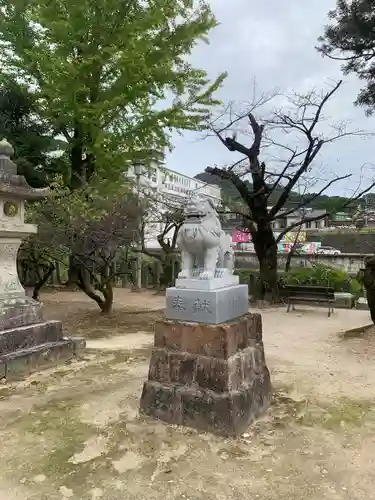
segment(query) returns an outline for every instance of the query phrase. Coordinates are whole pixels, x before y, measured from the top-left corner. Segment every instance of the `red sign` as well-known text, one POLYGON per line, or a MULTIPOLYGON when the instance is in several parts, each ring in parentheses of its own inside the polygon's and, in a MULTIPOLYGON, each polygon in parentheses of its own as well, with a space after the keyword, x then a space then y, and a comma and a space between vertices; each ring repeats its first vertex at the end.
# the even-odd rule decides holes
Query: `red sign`
POLYGON ((246 243, 251 242, 251 234, 248 232, 244 232, 237 230, 233 230, 232 233, 232 242, 235 243, 246 243))

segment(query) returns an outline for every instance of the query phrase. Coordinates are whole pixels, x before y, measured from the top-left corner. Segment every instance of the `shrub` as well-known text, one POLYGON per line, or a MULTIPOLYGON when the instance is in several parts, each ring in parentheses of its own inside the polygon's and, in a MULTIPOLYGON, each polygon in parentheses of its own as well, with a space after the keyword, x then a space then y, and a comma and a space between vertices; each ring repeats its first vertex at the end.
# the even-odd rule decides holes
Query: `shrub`
POLYGON ((259 271, 255 269, 256 270, 251 269, 247 269, 245 270, 236 270, 235 269, 234 274, 239 276, 240 285, 241 284, 249 284, 250 278, 251 274, 252 275, 256 277, 259 277, 259 271))
POLYGON ((363 286, 359 283, 357 279, 351 279, 350 282, 350 293, 352 293, 355 297, 357 299, 362 296, 363 296, 363 286))
POLYGON ((320 263, 316 263, 310 268, 296 269, 284 274, 280 277, 280 284, 297 285, 331 286, 335 292, 342 292, 345 287, 345 282, 349 282, 349 290, 357 299, 360 295, 362 288, 358 281, 350 277, 346 271, 333 268, 320 263))

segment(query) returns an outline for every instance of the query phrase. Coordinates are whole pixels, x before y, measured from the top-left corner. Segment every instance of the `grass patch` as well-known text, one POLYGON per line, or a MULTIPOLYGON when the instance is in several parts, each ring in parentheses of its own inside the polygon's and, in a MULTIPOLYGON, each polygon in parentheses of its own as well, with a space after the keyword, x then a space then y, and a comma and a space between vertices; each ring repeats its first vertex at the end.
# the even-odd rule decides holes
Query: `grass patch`
POLYGON ((82 451, 86 440, 95 434, 96 430, 92 427, 84 424, 79 420, 77 413, 79 402, 72 400, 54 401, 39 407, 35 407, 26 415, 21 416, 6 428, 6 432, 13 436, 22 436, 22 440, 17 438, 10 450, 8 459, 13 475, 19 480, 24 477, 30 480, 33 476, 43 474, 58 488, 63 478, 65 486, 72 484, 84 484, 87 470, 69 462, 69 458, 76 453, 82 451))
POLYGON ((367 401, 353 401, 342 399, 336 406, 332 406, 327 409, 327 413, 323 423, 324 428, 333 429, 344 426, 359 427, 365 423, 365 421, 374 417, 374 411, 375 407, 373 402, 367 401))
POLYGON ((364 400, 359 401, 343 398, 339 400, 334 404, 328 406, 304 399, 298 401, 294 399, 284 390, 275 393, 271 409, 271 414, 274 426, 279 427, 285 427, 295 421, 302 426, 311 427, 319 426, 326 429, 333 430, 339 430, 343 428, 354 427, 360 427, 369 421, 374 420, 375 414, 375 402, 364 400))
POLYGON ((86 498, 87 491, 95 484, 99 484, 102 480, 108 479, 112 472, 112 466, 105 455, 101 455, 80 463, 73 463, 69 461, 75 454, 80 453, 84 450, 86 441, 100 433, 96 427, 81 422, 78 413, 81 403, 72 399, 50 403, 34 410, 29 415, 19 418, 13 428, 15 432, 27 437, 29 447, 23 452, 21 457, 19 452, 11 459, 17 461, 12 467, 20 477, 32 478, 33 476, 43 474, 48 478, 48 482, 53 485, 56 490, 62 485, 72 489, 77 498, 86 498))
POLYGON ((335 431, 343 428, 354 427, 360 427, 370 420, 374 418, 374 412, 375 406, 373 402, 365 401, 354 401, 345 399, 341 399, 337 404, 325 407, 312 404, 307 402, 304 408, 300 408, 296 415, 296 421, 303 426, 312 427, 320 426, 323 428, 335 431))

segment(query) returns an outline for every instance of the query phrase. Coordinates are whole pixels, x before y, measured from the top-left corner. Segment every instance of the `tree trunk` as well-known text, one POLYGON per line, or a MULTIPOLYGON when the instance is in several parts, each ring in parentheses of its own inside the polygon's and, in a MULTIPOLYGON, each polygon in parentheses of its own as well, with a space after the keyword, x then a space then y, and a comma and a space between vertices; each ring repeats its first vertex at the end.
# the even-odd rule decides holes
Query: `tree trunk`
POLYGON ((78 265, 74 256, 74 255, 69 255, 68 262, 68 278, 64 285, 68 288, 76 288, 78 280, 79 280, 79 270, 80 266, 78 265))
POLYGON ((370 312, 371 318, 375 325, 375 256, 366 259, 365 268, 360 270, 357 275, 357 280, 365 287, 366 291, 367 301, 370 312))
POLYGON ((256 254, 259 261, 260 271, 260 290, 256 291, 256 298, 260 300, 265 300, 273 304, 280 302, 280 299, 278 287, 277 264, 277 246, 271 226, 267 225, 266 227, 262 228, 258 226, 257 230, 252 233, 253 241, 256 254))
POLYGON ((111 314, 113 306, 113 298, 114 300, 112 283, 108 282, 105 286, 102 291, 104 298, 104 300, 100 306, 102 314, 107 315, 111 314))
POLYGON ((161 288, 164 289, 173 286, 175 281, 175 274, 174 276, 175 268, 174 255, 170 256, 166 255, 165 259, 162 263, 162 269, 160 279, 161 288))
POLYGON ((285 272, 287 273, 289 272, 291 267, 291 263, 293 255, 294 252, 291 249, 288 253, 285 265, 285 272))
POLYGON ((292 258, 295 254, 299 240, 299 238, 301 230, 301 226, 300 226, 295 237, 293 244, 288 253, 286 262, 285 267, 285 272, 289 272, 291 267, 292 258))
POLYGON ((49 278, 52 274, 55 269, 55 265, 51 264, 46 271, 41 279, 39 279, 37 283, 34 286, 32 298, 38 301, 39 299, 40 292, 41 288, 45 285, 49 278))
POLYGON ((112 310, 113 302, 113 290, 112 283, 109 281, 105 284, 101 290, 100 290, 103 296, 99 295, 98 291, 93 287, 90 280, 90 276, 88 271, 80 269, 78 272, 79 279, 77 282, 78 287, 89 297, 96 302, 101 310, 102 314, 110 314, 112 310))

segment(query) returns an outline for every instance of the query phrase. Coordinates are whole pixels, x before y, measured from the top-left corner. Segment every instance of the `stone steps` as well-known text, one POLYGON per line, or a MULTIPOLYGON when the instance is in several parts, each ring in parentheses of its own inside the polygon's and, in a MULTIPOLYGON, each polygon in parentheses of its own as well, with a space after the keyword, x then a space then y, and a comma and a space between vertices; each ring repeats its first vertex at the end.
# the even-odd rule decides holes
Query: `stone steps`
POLYGON ((49 322, 36 323, 29 325, 10 328, 0 332, 0 356, 16 351, 20 349, 24 349, 46 343, 62 341, 63 337, 62 324, 58 321, 47 321, 49 322))
POLYGON ((41 344, 27 347, 7 354, 0 355, 0 379, 12 380, 20 378, 40 369, 56 365, 59 362, 64 362, 77 356, 81 349, 85 348, 85 341, 81 338, 67 337, 62 337, 60 341, 45 342, 41 344))

